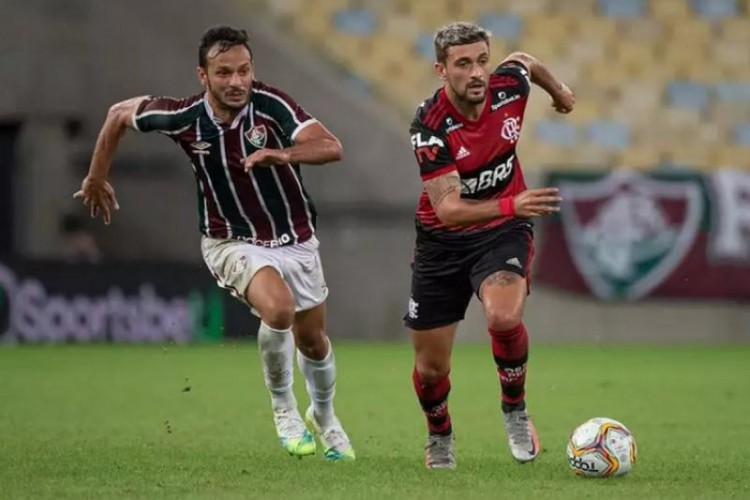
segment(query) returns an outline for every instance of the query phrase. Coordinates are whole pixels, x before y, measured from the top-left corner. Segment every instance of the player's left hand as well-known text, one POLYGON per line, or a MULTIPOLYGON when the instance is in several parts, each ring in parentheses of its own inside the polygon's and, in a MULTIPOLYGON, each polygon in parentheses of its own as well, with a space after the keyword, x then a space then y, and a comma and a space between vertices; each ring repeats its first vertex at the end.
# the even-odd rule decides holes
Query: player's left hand
POLYGON ((283 149, 265 149, 265 148, 254 152, 244 160, 244 168, 246 172, 255 166, 271 166, 289 163, 290 159, 289 152, 283 149))
POLYGON ((568 86, 561 82, 559 89, 552 96, 552 106, 558 113, 567 114, 571 112, 574 108, 576 99, 575 94, 568 86))

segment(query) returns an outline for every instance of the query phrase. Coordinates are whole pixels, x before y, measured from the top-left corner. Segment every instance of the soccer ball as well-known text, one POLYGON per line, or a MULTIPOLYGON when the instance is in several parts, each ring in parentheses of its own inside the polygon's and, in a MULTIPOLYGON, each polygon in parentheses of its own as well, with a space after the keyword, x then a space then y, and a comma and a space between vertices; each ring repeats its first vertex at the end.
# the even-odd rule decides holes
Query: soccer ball
POLYGON ((592 418, 575 429, 570 437, 567 447, 567 454, 570 466, 577 475, 588 477, 599 477, 620 476, 629 472, 632 468, 637 456, 637 449, 635 439, 629 430, 621 423, 615 420, 607 418, 592 418))

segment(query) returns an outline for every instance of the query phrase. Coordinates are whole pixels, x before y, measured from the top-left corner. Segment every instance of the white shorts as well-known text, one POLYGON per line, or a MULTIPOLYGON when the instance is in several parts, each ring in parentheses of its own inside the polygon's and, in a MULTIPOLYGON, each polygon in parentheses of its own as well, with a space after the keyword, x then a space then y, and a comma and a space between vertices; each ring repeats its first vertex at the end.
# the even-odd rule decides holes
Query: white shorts
MULTIPOLYGON (((318 250, 319 242, 315 236, 300 244, 272 248, 262 247, 238 240, 230 239, 216 239, 203 236, 201 242, 202 255, 206 264, 220 287, 227 289, 237 298, 246 304, 245 291, 256 273, 264 267, 271 267, 277 270, 292 291, 295 301, 295 308, 297 312, 313 308, 325 301, 328 294, 318 250)), ((253 314, 258 315, 256 310, 252 309, 253 314)))

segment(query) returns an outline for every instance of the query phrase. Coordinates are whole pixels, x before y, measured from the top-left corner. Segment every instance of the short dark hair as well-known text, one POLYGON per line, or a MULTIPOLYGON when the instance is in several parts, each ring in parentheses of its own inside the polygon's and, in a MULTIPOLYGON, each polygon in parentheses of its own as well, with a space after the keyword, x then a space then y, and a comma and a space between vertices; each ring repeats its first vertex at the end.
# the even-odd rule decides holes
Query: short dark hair
POLYGON ((225 52, 234 46, 241 45, 245 47, 248 51, 252 60, 253 54, 249 44, 249 36, 245 30, 233 28, 226 25, 220 25, 209 28, 205 31, 201 38, 198 54, 199 64, 201 68, 206 68, 207 62, 207 53, 214 45, 219 44, 219 53, 225 52))
POLYGON ((479 26, 468 22, 454 22, 440 28, 436 33, 434 39, 434 45, 437 62, 446 63, 448 49, 453 46, 465 45, 483 41, 489 45, 490 32, 479 26))

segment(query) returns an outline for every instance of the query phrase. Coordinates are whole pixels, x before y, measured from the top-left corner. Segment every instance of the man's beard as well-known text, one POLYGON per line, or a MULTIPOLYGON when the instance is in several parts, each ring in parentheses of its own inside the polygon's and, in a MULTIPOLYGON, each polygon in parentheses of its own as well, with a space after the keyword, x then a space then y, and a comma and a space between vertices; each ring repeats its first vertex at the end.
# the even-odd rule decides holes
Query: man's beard
POLYGON ((242 103, 238 104, 229 103, 218 93, 214 91, 209 82, 208 86, 208 90, 212 95, 217 102, 226 109, 230 110, 235 111, 241 110, 249 101, 250 94, 248 91, 244 96, 245 98, 242 103))
POLYGON ((454 93, 458 98, 460 100, 468 104, 473 105, 481 104, 485 100, 486 96, 486 86, 482 87, 483 92, 476 97, 469 97, 469 92, 471 90, 467 84, 466 90, 462 93, 460 93, 451 85, 453 89, 454 93))

